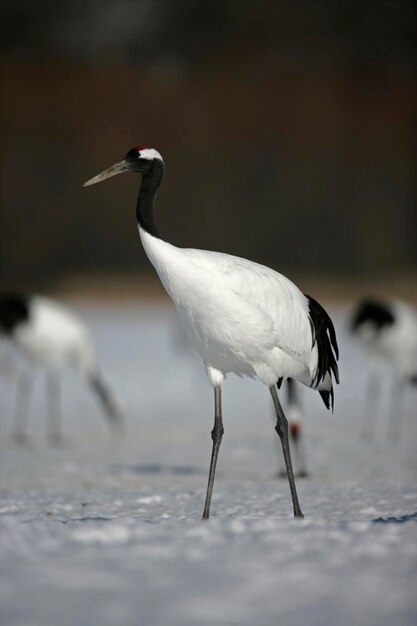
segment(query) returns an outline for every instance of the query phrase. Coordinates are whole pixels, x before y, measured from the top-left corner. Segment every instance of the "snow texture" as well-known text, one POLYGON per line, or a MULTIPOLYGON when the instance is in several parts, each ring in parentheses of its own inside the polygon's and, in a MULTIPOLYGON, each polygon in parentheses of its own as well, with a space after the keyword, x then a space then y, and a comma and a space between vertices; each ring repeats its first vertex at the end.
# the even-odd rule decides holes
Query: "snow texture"
POLYGON ((2 411, 0 457, 0 623, 5 626, 342 626, 415 626, 417 615, 417 494, 415 389, 407 392, 403 425, 395 442, 387 439, 390 416, 389 371, 384 371, 384 392, 375 420, 375 438, 371 441, 361 439, 366 371, 364 356, 348 335, 345 311, 333 311, 341 347, 341 385, 336 388, 334 416, 326 411, 317 393, 302 388, 307 461, 311 477, 297 482, 304 520, 293 520, 288 484, 274 475, 279 465, 278 439, 274 431, 272 403, 267 389, 257 382, 228 377, 223 394, 225 434, 221 448, 210 521, 201 522, 211 445, 213 398, 202 365, 183 342, 171 308, 75 307, 91 328, 104 373, 125 406, 126 438, 113 441, 99 407, 73 371, 66 371, 63 383, 63 423, 68 442, 64 448, 49 448, 45 441, 45 401, 41 372, 37 379, 29 425, 30 443, 25 449, 13 446, 8 438, 14 407, 14 376, 1 371, 0 396, 2 411))

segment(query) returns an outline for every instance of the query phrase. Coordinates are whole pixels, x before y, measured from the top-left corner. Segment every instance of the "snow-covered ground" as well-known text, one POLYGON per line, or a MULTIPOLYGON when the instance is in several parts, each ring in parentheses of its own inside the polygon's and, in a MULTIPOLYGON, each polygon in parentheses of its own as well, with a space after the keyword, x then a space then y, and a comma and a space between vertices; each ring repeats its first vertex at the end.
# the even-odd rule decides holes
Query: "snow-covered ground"
POLYGON ((224 432, 210 522, 201 521, 211 445, 213 397, 200 362, 181 345, 172 309, 153 307, 98 307, 76 306, 91 327, 104 372, 122 400, 126 416, 126 438, 113 442, 95 401, 73 372, 67 371, 64 382, 64 426, 69 445, 61 449, 48 448, 45 442, 45 402, 41 376, 35 389, 30 425, 31 445, 24 449, 13 447, 8 438, 14 406, 14 377, 0 378, 1 423, 0 470, 0 623, 5 626, 325 626, 415 626, 417 619, 417 467, 416 458, 417 423, 415 390, 408 392, 403 438, 390 443, 386 437, 389 414, 389 372, 377 420, 375 441, 362 441, 359 436, 364 402, 365 360, 345 332, 345 311, 333 311, 340 339, 342 384, 337 388, 334 416, 326 411, 317 393, 303 389, 307 459, 311 477, 297 482, 305 520, 293 520, 287 481, 276 479, 278 439, 274 431, 272 406, 268 391, 257 382, 230 377, 224 386, 224 432))

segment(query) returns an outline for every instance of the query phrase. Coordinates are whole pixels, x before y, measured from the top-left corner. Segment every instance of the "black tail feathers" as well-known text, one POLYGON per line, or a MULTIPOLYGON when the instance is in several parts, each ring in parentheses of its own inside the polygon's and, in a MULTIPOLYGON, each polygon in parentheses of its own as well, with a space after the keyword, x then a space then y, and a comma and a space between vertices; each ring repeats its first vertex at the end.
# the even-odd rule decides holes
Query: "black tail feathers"
MULTIPOLYGON (((324 380, 327 374, 334 377, 336 383, 339 383, 339 373, 337 363, 339 357, 339 353, 335 330, 331 319, 323 307, 314 299, 306 294, 308 300, 310 319, 313 341, 313 347, 317 342, 318 354, 318 361, 316 373, 313 382, 313 386, 316 387, 324 380)), ((319 392, 327 409, 333 409, 334 403, 334 397, 333 386, 330 391, 320 390, 319 392)))
POLYGON ((333 386, 330 391, 323 390, 319 390, 319 392, 327 409, 333 411, 334 407, 334 395, 333 386))

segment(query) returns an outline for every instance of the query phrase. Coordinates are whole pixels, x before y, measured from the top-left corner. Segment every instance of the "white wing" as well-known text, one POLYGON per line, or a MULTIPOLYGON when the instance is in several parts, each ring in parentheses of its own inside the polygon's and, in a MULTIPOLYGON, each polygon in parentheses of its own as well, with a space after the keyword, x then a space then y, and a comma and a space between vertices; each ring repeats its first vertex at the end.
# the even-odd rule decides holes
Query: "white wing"
POLYGON ((309 319, 307 298, 289 279, 271 269, 248 260, 221 253, 189 249, 180 251, 185 254, 192 269, 192 287, 200 303, 203 317, 211 320, 211 334, 216 336, 219 341, 230 340, 231 333, 244 339, 245 352, 278 348, 309 367, 312 354, 313 338, 309 319), (215 319, 219 319, 219 324, 212 324, 215 319), (196 287, 196 271, 199 279, 196 287))

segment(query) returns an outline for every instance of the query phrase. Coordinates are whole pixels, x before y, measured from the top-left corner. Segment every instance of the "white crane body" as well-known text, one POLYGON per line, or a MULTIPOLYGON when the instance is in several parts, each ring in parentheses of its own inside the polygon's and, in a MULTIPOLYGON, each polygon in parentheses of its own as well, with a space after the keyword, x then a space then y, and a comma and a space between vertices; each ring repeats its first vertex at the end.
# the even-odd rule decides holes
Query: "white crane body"
MULTIPOLYGON (((181 249, 151 235, 139 227, 140 237, 147 255, 154 266, 166 290, 175 304, 181 321, 191 342, 203 359, 212 385, 219 384, 229 371, 241 376, 255 377, 270 388, 279 378, 296 378, 309 386, 313 384, 318 362, 317 344, 313 340, 307 298, 292 282, 282 275, 267 267, 248 260, 222 253, 193 249, 181 249)), ((330 389, 330 380, 328 376, 321 384, 319 388, 330 389)))
POLYGON ((71 362, 86 375, 93 373, 95 366, 92 344, 86 327, 73 315, 68 310, 51 299, 39 296, 32 296, 30 303, 30 323, 17 325, 13 334, 13 342, 24 354, 36 364, 53 369, 58 369, 71 362))
MULTIPOLYGON (((354 331, 358 338, 374 357, 389 363, 397 370, 404 379, 414 376, 417 371, 417 312, 407 303, 394 299, 390 299, 383 302, 371 302, 376 311, 376 307, 385 312, 385 320, 376 321, 375 316, 364 316, 355 324, 354 331)), ((367 302, 368 310, 371 303, 367 302)))
MULTIPOLYGON (((72 364, 86 381, 99 400, 112 427, 119 430, 122 422, 120 409, 114 396, 99 372, 90 335, 85 325, 74 315, 58 302, 42 296, 16 293, 1 293, 0 298, 0 332, 26 359, 28 364, 47 371, 49 408, 48 435, 51 441, 58 442, 61 438, 59 423, 59 389, 58 376, 61 369, 68 364, 72 364)), ((28 419, 29 397, 32 385, 30 372, 23 371, 18 383, 16 419, 13 435, 18 443, 26 440, 25 427, 28 419)))
POLYGON ((366 350, 370 358, 370 364, 365 402, 363 425, 362 430, 363 436, 369 439, 374 435, 374 425, 378 399, 381 395, 382 374, 382 365, 387 364, 392 370, 392 384, 389 433, 390 439, 398 439, 401 431, 404 416, 403 405, 403 400, 405 389, 408 384, 417 385, 417 312, 405 302, 395 299, 378 299, 371 298, 360 301, 354 311, 351 320, 351 331, 366 350))

